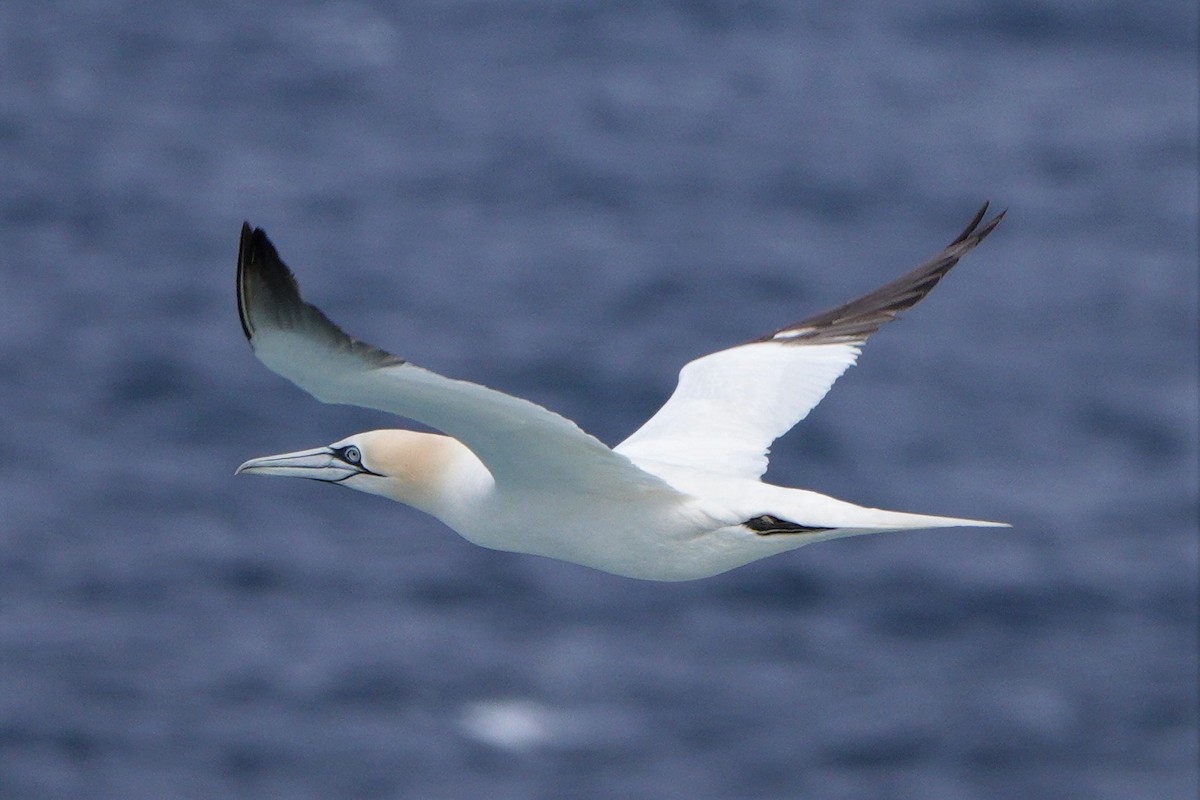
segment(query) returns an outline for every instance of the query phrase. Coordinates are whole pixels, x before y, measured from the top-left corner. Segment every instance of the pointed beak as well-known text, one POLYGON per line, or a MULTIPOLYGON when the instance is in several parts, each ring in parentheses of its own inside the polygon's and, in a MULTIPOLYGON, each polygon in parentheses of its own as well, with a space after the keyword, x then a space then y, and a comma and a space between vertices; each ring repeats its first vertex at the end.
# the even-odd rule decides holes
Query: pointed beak
POLYGON ((247 461, 237 468, 234 475, 245 473, 304 478, 337 483, 363 471, 337 457, 333 450, 327 447, 322 447, 309 450, 262 457, 247 461))

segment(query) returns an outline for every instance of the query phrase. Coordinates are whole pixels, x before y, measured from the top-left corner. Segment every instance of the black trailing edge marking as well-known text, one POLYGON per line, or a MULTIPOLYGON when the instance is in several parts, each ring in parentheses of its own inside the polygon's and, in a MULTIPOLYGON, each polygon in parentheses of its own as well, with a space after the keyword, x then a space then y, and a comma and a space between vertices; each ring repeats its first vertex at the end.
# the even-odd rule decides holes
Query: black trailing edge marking
POLYGON ((765 536, 781 534, 804 534, 834 530, 834 528, 809 526, 802 525, 765 514, 747 520, 742 525, 761 536, 765 536))
POLYGON ((272 329, 295 332, 359 359, 370 369, 404 364, 403 360, 379 348, 350 337, 317 308, 303 300, 296 279, 262 229, 251 227, 247 221, 242 226, 238 258, 237 283, 238 309, 243 332, 253 347, 256 331, 272 329))
POLYGON ((782 344, 811 345, 852 343, 860 344, 884 324, 894 319, 898 313, 911 307, 925 297, 940 280, 960 259, 991 233, 1007 212, 1002 211, 980 227, 989 204, 985 202, 966 228, 940 253, 899 278, 857 299, 774 331, 752 342, 775 341, 782 344))

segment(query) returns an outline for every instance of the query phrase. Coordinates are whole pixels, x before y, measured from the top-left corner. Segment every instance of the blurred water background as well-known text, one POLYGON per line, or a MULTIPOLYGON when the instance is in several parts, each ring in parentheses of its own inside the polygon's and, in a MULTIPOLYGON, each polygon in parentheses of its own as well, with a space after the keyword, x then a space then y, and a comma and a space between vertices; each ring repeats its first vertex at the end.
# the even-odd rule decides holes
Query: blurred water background
POLYGON ((1193 2, 706 0, 702 2, 78 2, 5 1, 0 20, 0 798, 112 798, 1194 798, 1197 787, 1197 9, 1193 2), (812 417, 775 447, 770 478, 872 505, 1012 521, 1013 530, 951 530, 854 539, 806 548, 702 583, 645 584, 551 561, 477 549, 421 514, 377 498, 305 482, 233 478, 234 466, 252 456, 314 446, 394 421, 369 411, 320 405, 255 362, 237 325, 232 278, 240 221, 265 226, 313 299, 353 333, 428 367, 540 401, 615 443, 662 403, 682 362, 855 296, 938 251, 986 198, 1011 211, 1000 229, 912 314, 879 334, 812 417))

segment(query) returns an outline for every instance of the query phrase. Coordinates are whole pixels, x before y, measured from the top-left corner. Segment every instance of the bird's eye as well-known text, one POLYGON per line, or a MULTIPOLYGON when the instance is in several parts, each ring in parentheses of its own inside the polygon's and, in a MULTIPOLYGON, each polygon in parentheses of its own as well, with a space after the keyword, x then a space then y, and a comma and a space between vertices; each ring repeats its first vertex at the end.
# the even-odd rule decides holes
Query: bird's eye
POLYGON ((353 464, 361 464, 361 452, 356 446, 348 446, 342 450, 341 457, 347 462, 353 464))

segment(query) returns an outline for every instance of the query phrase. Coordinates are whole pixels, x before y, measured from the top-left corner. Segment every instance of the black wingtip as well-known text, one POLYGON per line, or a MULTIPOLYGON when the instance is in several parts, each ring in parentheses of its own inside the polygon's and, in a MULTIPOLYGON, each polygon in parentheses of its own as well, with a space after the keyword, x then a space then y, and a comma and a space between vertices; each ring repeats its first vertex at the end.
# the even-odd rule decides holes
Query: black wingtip
POLYGON ((975 232, 980 223, 983 219, 991 202, 986 200, 969 223, 957 237, 951 241, 948 247, 952 247, 963 242, 975 232))
POLYGON ((1007 208, 1000 211, 980 228, 980 224, 983 220, 990 205, 990 201, 985 201, 969 223, 963 230, 946 248, 950 249, 968 242, 971 248, 988 236, 1005 216, 1008 210, 1007 208))
POLYGON ((245 221, 242 227, 238 259, 237 282, 238 308, 243 332, 248 340, 252 339, 255 329, 251 308, 266 308, 281 310, 302 305, 299 287, 292 272, 280 258, 276 249, 262 229, 253 227, 245 221))
POLYGON ((298 283, 263 230, 244 222, 241 230, 237 274, 237 295, 239 316, 244 334, 254 347, 255 333, 276 330, 300 332, 353 355, 372 369, 406 363, 402 359, 373 346, 350 337, 324 315, 319 309, 303 301, 298 283))
POLYGON ((252 332, 248 315, 244 288, 245 284, 247 265, 251 250, 251 243, 253 231, 248 221, 244 221, 241 230, 237 263, 236 290, 240 324, 247 340, 251 340, 252 332))
POLYGON ((1004 218, 1007 213, 1008 209, 1006 208, 999 212, 979 230, 976 235, 978 241, 982 241, 985 237, 991 233, 1004 218))
POLYGON ((960 258, 969 252, 991 233, 1008 212, 1006 208, 981 226, 991 202, 985 202, 958 236, 936 256, 893 281, 855 300, 780 329, 754 341, 777 341, 787 344, 861 343, 884 324, 896 318, 897 314, 911 307, 924 298, 949 270, 957 264, 960 258))

